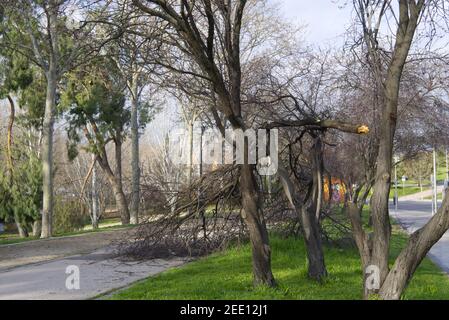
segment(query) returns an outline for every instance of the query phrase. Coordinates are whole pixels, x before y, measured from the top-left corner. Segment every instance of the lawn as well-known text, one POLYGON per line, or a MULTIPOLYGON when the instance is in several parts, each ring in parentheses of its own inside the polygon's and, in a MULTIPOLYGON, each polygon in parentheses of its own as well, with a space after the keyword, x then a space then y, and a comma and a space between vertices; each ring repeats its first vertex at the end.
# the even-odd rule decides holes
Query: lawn
MULTIPOLYGON (((355 248, 350 247, 342 248, 326 246, 325 251, 325 256, 329 277, 324 283, 319 284, 307 278, 305 249, 302 239, 289 238, 285 239, 278 236, 271 236, 272 250, 272 265, 274 274, 278 282, 278 287, 274 289, 264 287, 252 288, 251 257, 249 246, 234 247, 223 252, 212 255, 149 278, 113 295, 111 299, 135 299, 162 300, 179 299, 183 300, 192 299, 229 299, 233 300, 254 299, 298 299, 317 300, 340 299, 362 299, 362 276, 359 257, 355 248)), ((424 259, 404 295, 403 299, 449 299, 449 278, 428 259, 424 259)), ((405 245, 407 236, 395 229, 392 240, 392 257, 396 256, 401 248, 405 245)))
POLYGON ((37 237, 33 237, 31 236, 27 238, 20 238, 18 234, 4 233, 2 234, 0 234, 0 245, 3 245, 17 243, 34 240, 36 240, 39 238, 37 237))
MULTIPOLYGON (((103 219, 99 224, 99 229, 93 230, 91 226, 92 225, 88 225, 83 228, 83 230, 76 231, 64 233, 58 233, 52 236, 57 237, 70 236, 96 232, 112 231, 123 228, 131 227, 131 225, 123 225, 123 226, 119 224, 120 219, 116 218, 103 219)), ((12 244, 35 240, 39 240, 39 237, 30 236, 27 238, 20 238, 18 234, 6 233, 0 235, 0 245, 12 244)))
MULTIPOLYGON (((399 198, 403 196, 406 196, 412 194, 417 193, 421 191, 420 187, 411 186, 407 186, 403 188, 402 185, 398 185, 398 194, 399 198)), ((395 191, 394 184, 393 184, 390 190, 390 199, 393 199, 395 191)), ((424 187, 423 190, 424 191, 428 189, 427 187, 424 187)))

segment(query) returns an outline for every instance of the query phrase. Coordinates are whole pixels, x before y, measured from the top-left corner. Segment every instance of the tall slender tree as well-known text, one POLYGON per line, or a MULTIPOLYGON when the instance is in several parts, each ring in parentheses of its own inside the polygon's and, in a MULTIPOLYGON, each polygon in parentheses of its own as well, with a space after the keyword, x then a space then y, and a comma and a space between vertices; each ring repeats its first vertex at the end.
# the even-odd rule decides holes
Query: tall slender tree
POLYGON ((444 201, 442 206, 439 210, 425 226, 412 234, 407 244, 399 255, 391 269, 389 265, 389 254, 391 231, 388 205, 391 182, 392 163, 394 142, 399 115, 398 110, 402 80, 413 42, 416 37, 419 23, 429 23, 433 34, 435 18, 441 14, 441 8, 434 1, 418 0, 396 0, 397 8, 389 1, 372 1, 356 0, 354 6, 361 26, 363 43, 366 51, 367 63, 374 78, 379 101, 379 111, 376 120, 378 128, 378 139, 376 164, 371 202, 372 236, 363 228, 360 212, 355 206, 350 206, 349 214, 355 239, 359 250, 365 275, 364 286, 364 296, 368 297, 373 294, 377 294, 383 299, 399 299, 418 266, 430 249, 449 228, 449 201, 444 201), (382 28, 390 16, 397 25, 392 36, 393 46, 389 54, 385 54, 382 28))
POLYGON ((122 166, 122 145, 129 127, 130 113, 125 107, 125 97, 123 92, 125 85, 114 66, 111 60, 101 58, 91 64, 69 74, 67 82, 67 86, 62 95, 61 103, 69 109, 68 118, 69 122, 68 133, 70 141, 68 152, 71 159, 77 156, 77 152, 81 141, 80 132, 88 142, 86 150, 95 155, 95 159, 105 174, 113 191, 122 224, 130 224, 130 217, 128 203, 123 189, 122 166), (115 171, 111 166, 108 158, 107 145, 111 142, 115 145, 115 171))
POLYGON ((160 27, 154 18, 143 17, 130 8, 131 4, 127 1, 118 1, 117 4, 120 9, 119 12, 111 17, 104 18, 111 24, 105 24, 102 28, 124 28, 125 32, 118 38, 107 46, 108 51, 111 58, 115 63, 121 75, 125 81, 131 108, 131 187, 130 220, 131 224, 137 224, 139 220, 140 188, 140 158, 139 145, 140 131, 144 128, 149 119, 140 119, 140 114, 151 104, 142 102, 142 94, 145 89, 149 92, 154 81, 153 77, 158 66, 154 63, 155 53, 160 49, 160 27), (145 37, 141 36, 144 32, 145 37))
POLYGON ((40 1, 36 0, 30 1, 20 0, 13 2, 6 2, 1 4, 4 18, 2 22, 2 41, 6 47, 29 58, 34 64, 40 68, 45 75, 46 81, 46 94, 42 141, 43 202, 42 215, 42 228, 41 237, 46 238, 52 236, 53 197, 54 199, 53 180, 54 171, 53 162, 53 138, 58 96, 58 84, 62 77, 67 71, 88 60, 89 56, 96 54, 101 46, 112 38, 109 34, 105 34, 101 43, 91 41, 90 37, 96 30, 95 16, 99 10, 104 4, 99 2, 86 5, 83 0, 50 0, 40 1))

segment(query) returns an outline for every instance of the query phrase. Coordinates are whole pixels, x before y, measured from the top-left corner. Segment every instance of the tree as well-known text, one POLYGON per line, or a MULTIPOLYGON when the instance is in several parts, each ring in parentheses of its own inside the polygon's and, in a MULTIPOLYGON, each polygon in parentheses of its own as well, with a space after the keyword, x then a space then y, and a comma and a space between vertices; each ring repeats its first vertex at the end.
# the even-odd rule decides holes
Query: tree
POLYGON ((433 168, 433 164, 431 154, 425 152, 421 152, 415 157, 405 161, 402 164, 402 169, 404 170, 404 174, 408 177, 412 179, 416 179, 422 192, 423 189, 423 179, 427 179, 432 173, 433 168))
POLYGON ((103 18, 108 22, 104 24, 103 28, 123 28, 125 31, 122 35, 107 46, 110 58, 114 61, 124 80, 130 101, 131 109, 131 189, 130 220, 131 224, 139 224, 140 186, 140 163, 139 140, 140 135, 139 130, 144 129, 150 118, 139 117, 139 115, 144 113, 151 106, 149 102, 143 103, 142 98, 142 94, 144 90, 149 88, 152 81, 151 77, 157 72, 157 66, 154 61, 155 52, 160 49, 160 28, 155 19, 149 19, 138 14, 128 8, 132 5, 127 1, 117 1, 117 4, 120 9, 110 17, 103 18), (145 37, 141 36, 144 32, 145 37))
POLYGON ((92 6, 103 4, 96 3, 86 6, 83 0, 67 0, 19 1, 2 3, 1 7, 4 18, 2 22, 2 38, 4 46, 30 59, 34 64, 40 68, 45 75, 46 81, 46 94, 42 141, 43 202, 42 217, 42 230, 41 237, 46 238, 52 236, 52 221, 54 192, 53 187, 54 170, 53 161, 53 141, 54 125, 56 113, 58 84, 63 75, 69 70, 86 61, 88 57, 96 53, 101 46, 111 38, 109 34, 105 35, 106 39, 100 44, 90 41, 89 37, 95 30, 95 23, 87 19, 92 6))
POLYGON ((353 1, 362 29, 362 42, 366 49, 367 63, 376 81, 379 94, 379 113, 376 119, 378 126, 378 147, 373 194, 371 198, 371 208, 373 235, 369 236, 363 228, 359 212, 350 208, 349 213, 355 239, 360 253, 365 276, 364 287, 365 298, 372 294, 377 294, 384 299, 399 299, 401 295, 419 264, 433 245, 437 242, 449 227, 448 204, 446 200, 436 215, 422 228, 413 234, 390 270, 389 265, 389 248, 391 229, 388 207, 388 203, 391 180, 393 148, 398 119, 399 96, 404 70, 419 22, 425 20, 425 13, 429 14, 429 22, 433 21, 432 10, 439 10, 432 1, 419 0, 415 1, 398 0, 397 17, 389 1, 353 1), (394 45, 390 53, 386 54, 382 46, 382 34, 380 29, 388 17, 395 17, 397 23, 395 33, 392 38, 394 45), (380 286, 373 286, 370 280, 375 276, 380 286))
MULTIPOLYGON (((34 226, 34 222, 40 220, 40 215, 39 210, 36 210, 34 205, 40 203, 40 193, 37 191, 23 193, 24 183, 28 182, 30 186, 25 188, 35 188, 35 182, 39 182, 40 171, 32 172, 25 171, 35 167, 39 161, 33 154, 32 149, 28 153, 20 150, 20 147, 15 146, 13 130, 17 119, 16 111, 17 113, 16 103, 19 99, 19 106, 27 112, 27 117, 37 112, 37 119, 41 118, 40 110, 36 107, 28 97, 28 93, 40 86, 39 78, 39 74, 35 68, 30 65, 30 61, 24 57, 10 50, 3 48, 0 53, 4 62, 3 67, 0 73, 2 75, 1 80, 0 99, 6 97, 10 107, 10 114, 8 123, 6 151, 6 171, 1 173, 2 177, 2 181, 3 195, 1 200, 4 218, 13 217, 21 237, 28 237, 31 222, 34 226), (29 205, 28 209, 23 205, 29 205)), ((25 125, 33 125, 32 121, 25 121, 25 125)), ((34 95, 35 100, 39 100, 40 94, 34 95)), ((20 142, 20 136, 16 142, 20 142)))
MULTIPOLYGON (((206 81, 217 99, 217 104, 211 107, 215 113, 222 113, 233 129, 239 129, 244 131, 249 128, 242 115, 241 92, 241 81, 240 42, 242 21, 247 1, 243 0, 226 2, 218 1, 203 1, 194 5, 189 1, 183 0, 178 4, 161 1, 149 1, 145 3, 138 0, 132 0, 133 4, 140 10, 150 16, 156 17, 166 24, 168 39, 172 37, 176 40, 171 42, 173 49, 183 53, 194 61, 200 73, 193 72, 193 75, 206 81), (219 64, 216 56, 222 56, 224 64, 219 64)), ((274 287, 275 281, 271 269, 271 251, 269 243, 268 234, 259 200, 259 196, 254 171, 254 165, 249 164, 246 156, 245 164, 240 166, 240 185, 243 211, 242 216, 249 231, 252 247, 254 284, 264 284, 274 287)), ((218 128, 224 128, 223 124, 216 119, 218 128)), ((192 74, 191 70, 178 70, 182 72, 192 74)))
POLYGON ((320 223, 326 214, 323 202, 325 168, 324 163, 325 143, 337 135, 337 130, 360 134, 368 133, 369 128, 331 119, 345 118, 332 110, 338 109, 333 78, 335 71, 333 66, 335 62, 328 52, 315 52, 305 49, 298 43, 295 47, 294 53, 282 59, 282 63, 271 63, 267 57, 263 64, 271 66, 259 76, 259 80, 254 84, 250 100, 255 110, 254 121, 261 122, 260 126, 267 129, 276 128, 282 128, 280 135, 282 143, 279 156, 280 162, 279 176, 289 203, 299 219, 307 251, 307 265, 309 277, 321 281, 327 276, 323 249, 321 242, 322 235, 320 223), (272 123, 266 123, 266 119, 270 119, 272 123), (256 107, 262 107, 260 111, 256 107))
POLYGON ((82 132, 88 144, 87 150, 96 156, 96 160, 106 176, 112 188, 123 226, 130 223, 130 217, 127 199, 123 190, 122 169, 122 146, 130 122, 130 112, 125 107, 124 84, 118 75, 118 71, 108 58, 93 61, 91 66, 86 66, 69 75, 67 88, 64 92, 62 98, 62 104, 70 109, 68 117, 69 122, 68 135, 71 142, 68 149, 70 159, 76 157, 78 145, 81 141, 79 133, 82 132), (107 146, 109 142, 113 142, 115 147, 115 172, 111 167, 108 159, 107 146))

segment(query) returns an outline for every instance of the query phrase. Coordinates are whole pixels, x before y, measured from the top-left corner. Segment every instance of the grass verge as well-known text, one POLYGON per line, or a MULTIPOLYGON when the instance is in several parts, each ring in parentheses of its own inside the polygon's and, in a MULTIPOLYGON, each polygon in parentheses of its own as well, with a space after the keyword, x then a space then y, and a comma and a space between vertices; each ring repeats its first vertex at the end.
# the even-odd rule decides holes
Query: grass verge
MULTIPOLYGON (((352 247, 341 248, 326 246, 325 251, 325 257, 329 276, 324 283, 318 284, 307 277, 305 248, 302 239, 289 238, 285 239, 278 236, 271 236, 272 252, 272 264, 273 272, 278 282, 278 288, 252 287, 251 260, 251 254, 249 245, 232 248, 220 253, 214 254, 178 268, 172 269, 139 282, 132 286, 113 295, 110 299, 133 299, 166 300, 174 299, 189 300, 207 299, 254 300, 262 299, 317 300, 350 299, 362 299, 362 275, 359 256, 357 250, 352 247)), ((419 267, 404 295, 403 299, 449 299, 449 277, 430 261, 427 257, 419 267)), ((394 230, 392 239, 391 252, 392 261, 398 255, 401 248, 406 244, 407 236, 398 230, 394 230)))
MULTIPOLYGON (((80 235, 84 234, 100 232, 112 231, 120 229, 132 227, 132 225, 118 225, 111 223, 116 221, 118 219, 106 219, 99 223, 99 229, 94 230, 90 228, 87 228, 83 230, 76 231, 64 233, 58 233, 52 236, 54 238, 68 236, 80 235)), ((37 237, 30 236, 26 238, 22 238, 17 234, 6 233, 4 234, 0 234, 0 245, 3 245, 19 243, 35 240, 39 240, 41 238, 37 237)))

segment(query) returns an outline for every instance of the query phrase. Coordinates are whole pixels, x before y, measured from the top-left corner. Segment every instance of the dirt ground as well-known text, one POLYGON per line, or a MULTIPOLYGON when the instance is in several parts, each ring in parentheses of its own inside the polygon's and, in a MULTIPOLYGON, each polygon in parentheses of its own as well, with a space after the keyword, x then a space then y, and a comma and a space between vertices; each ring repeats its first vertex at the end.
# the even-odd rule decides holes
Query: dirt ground
POLYGON ((16 267, 55 259, 72 255, 89 253, 93 251, 110 245, 126 238, 133 232, 129 229, 118 229, 120 230, 90 233, 72 236, 38 240, 14 244, 4 245, 0 245, 0 272, 16 267))

